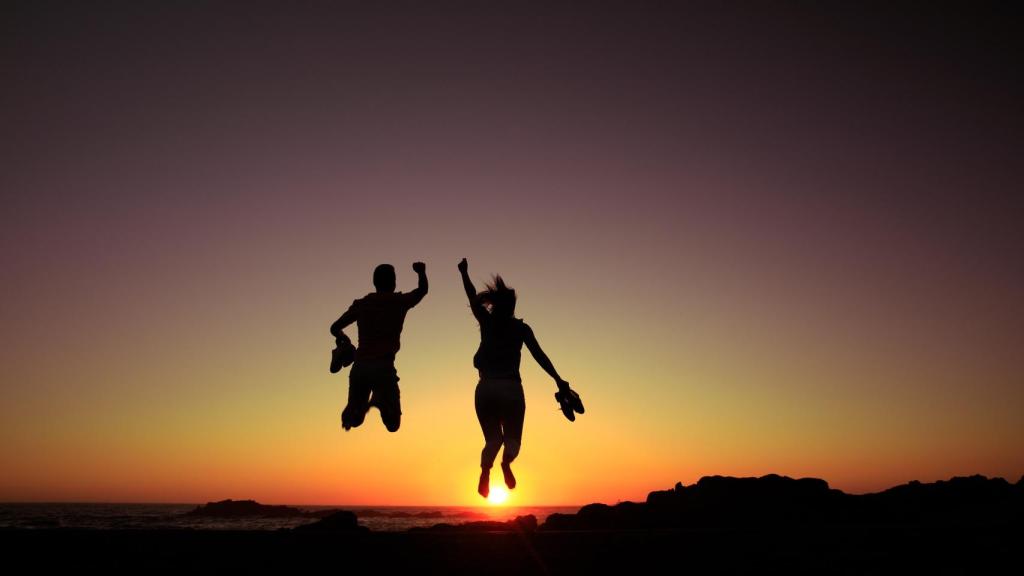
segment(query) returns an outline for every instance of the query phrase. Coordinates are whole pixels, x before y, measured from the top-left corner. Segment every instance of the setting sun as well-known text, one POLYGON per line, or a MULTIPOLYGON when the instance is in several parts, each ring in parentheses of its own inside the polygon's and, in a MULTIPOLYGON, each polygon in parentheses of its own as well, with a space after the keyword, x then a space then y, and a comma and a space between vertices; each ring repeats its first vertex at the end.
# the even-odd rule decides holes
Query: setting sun
POLYGON ((492 487, 487 500, 490 505, 496 506, 503 505, 508 500, 509 494, 506 489, 499 487, 492 487))

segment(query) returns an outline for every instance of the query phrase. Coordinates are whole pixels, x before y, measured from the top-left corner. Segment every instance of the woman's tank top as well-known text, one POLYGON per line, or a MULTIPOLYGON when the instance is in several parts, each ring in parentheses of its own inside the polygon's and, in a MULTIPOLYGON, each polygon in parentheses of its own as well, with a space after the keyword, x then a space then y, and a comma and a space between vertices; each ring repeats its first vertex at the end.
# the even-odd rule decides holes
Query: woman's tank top
POLYGON ((481 343, 474 357, 474 365, 479 371, 482 377, 509 377, 520 378, 519 370, 521 357, 521 350, 524 342, 525 324, 521 319, 513 318, 496 318, 492 317, 481 323, 481 343))

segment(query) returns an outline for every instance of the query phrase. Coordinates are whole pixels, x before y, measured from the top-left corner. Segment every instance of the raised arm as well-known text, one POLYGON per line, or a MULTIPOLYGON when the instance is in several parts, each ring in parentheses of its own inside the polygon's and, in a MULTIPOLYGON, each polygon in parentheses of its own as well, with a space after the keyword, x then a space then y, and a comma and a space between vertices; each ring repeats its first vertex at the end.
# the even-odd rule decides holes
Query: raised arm
POLYGON ((487 317, 487 313, 480 301, 475 288, 468 274, 468 263, 465 257, 459 262, 458 266, 462 279, 463 284, 472 312, 476 318, 481 323, 485 321, 487 317))
POLYGON ((417 288, 407 294, 409 298, 408 304, 410 308, 419 303, 428 292, 428 281, 425 270, 425 264, 422 262, 415 262, 413 265, 413 270, 418 274, 418 283, 417 288))
POLYGON ((555 381, 559 389, 568 388, 568 383, 561 378, 555 369, 552 363, 540 346, 531 328, 524 324, 523 327, 525 331, 524 338, 524 343, 534 358, 544 371, 550 375, 555 381))

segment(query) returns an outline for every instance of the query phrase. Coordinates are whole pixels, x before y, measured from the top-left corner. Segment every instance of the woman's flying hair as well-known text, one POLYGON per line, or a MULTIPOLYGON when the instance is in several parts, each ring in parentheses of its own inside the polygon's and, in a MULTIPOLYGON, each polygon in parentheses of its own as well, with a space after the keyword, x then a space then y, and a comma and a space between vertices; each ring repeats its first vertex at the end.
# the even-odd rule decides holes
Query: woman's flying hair
POLYGON ((490 309, 492 315, 500 317, 513 317, 517 298, 515 290, 507 286, 500 275, 493 276, 492 282, 485 285, 485 289, 477 295, 481 303, 490 309))

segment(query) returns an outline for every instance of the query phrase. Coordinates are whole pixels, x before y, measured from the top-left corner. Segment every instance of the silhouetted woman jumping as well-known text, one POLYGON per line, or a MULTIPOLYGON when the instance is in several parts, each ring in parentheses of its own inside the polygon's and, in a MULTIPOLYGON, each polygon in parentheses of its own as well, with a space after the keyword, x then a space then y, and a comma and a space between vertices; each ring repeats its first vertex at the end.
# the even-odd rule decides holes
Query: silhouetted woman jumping
POLYGON ((479 371, 480 379, 475 392, 475 409, 486 442, 481 455, 481 470, 478 491, 484 498, 489 495, 490 470, 499 450, 504 446, 501 466, 506 486, 510 489, 516 488, 516 480, 510 467, 520 450, 525 408, 525 400, 519 371, 522 346, 525 344, 537 362, 555 381, 559 390, 556 397, 568 419, 574 420, 573 410, 582 414, 583 408, 578 396, 558 374, 549 359, 539 345, 530 327, 520 319, 514 317, 516 294, 498 275, 479 295, 469 277, 467 261, 464 257, 458 265, 472 312, 479 323, 481 332, 481 343, 474 357, 474 365, 479 371))

